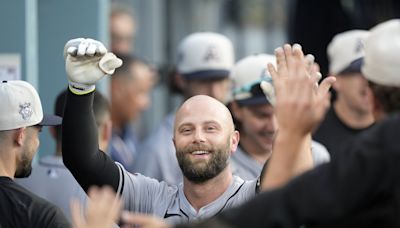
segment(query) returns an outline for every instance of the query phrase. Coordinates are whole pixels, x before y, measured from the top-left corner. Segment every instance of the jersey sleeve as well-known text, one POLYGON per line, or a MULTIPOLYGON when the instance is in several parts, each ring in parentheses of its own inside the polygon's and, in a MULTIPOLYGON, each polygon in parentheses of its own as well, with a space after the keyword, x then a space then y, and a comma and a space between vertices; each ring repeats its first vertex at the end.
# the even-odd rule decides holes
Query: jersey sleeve
POLYGON ((94 92, 84 95, 76 95, 69 91, 68 92, 65 107, 62 125, 62 151, 63 161, 65 165, 71 172, 78 182, 86 192, 91 185, 110 185, 116 192, 119 185, 119 170, 116 164, 106 154, 99 150, 98 143, 98 136, 97 127, 93 112, 93 102, 94 92))
POLYGON ((122 191, 122 197, 124 205, 124 209, 130 211, 144 213, 155 214, 159 215, 165 213, 168 206, 176 196, 178 190, 176 186, 171 186, 164 182, 160 182, 152 178, 147 177, 137 173, 132 174, 125 170, 121 164, 117 163, 119 168, 121 177, 118 189, 122 191))

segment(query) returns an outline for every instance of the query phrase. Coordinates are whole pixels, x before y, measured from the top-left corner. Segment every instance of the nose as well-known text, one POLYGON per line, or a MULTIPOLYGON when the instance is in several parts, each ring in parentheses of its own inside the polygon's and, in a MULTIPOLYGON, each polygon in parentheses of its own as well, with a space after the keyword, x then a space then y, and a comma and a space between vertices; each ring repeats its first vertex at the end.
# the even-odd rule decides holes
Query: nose
POLYGON ((200 130, 196 130, 194 136, 194 140, 192 140, 196 143, 201 143, 205 142, 205 137, 204 133, 200 130))
POLYGON ((275 117, 276 116, 272 116, 269 118, 267 118, 266 122, 265 120, 265 124, 264 126, 266 130, 272 133, 275 133, 278 127, 277 121, 275 117))

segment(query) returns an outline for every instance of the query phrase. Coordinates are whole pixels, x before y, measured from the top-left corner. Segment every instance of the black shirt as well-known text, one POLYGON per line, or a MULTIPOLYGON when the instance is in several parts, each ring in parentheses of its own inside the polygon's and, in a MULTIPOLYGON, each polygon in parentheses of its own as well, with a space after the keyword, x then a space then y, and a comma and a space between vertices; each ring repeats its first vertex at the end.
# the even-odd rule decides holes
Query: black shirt
POLYGON ((371 127, 372 125, 365 128, 360 128, 358 129, 349 127, 343 122, 338 117, 333 106, 331 106, 326 115, 325 118, 316 131, 313 135, 313 139, 324 145, 327 149, 331 155, 331 158, 333 158, 344 151, 355 138, 359 133, 371 127))
POLYGON ((0 176, 0 228, 35 227, 39 228, 54 227, 70 227, 69 222, 63 214, 60 209, 43 199, 35 195, 24 188, 17 184, 9 177, 0 176))

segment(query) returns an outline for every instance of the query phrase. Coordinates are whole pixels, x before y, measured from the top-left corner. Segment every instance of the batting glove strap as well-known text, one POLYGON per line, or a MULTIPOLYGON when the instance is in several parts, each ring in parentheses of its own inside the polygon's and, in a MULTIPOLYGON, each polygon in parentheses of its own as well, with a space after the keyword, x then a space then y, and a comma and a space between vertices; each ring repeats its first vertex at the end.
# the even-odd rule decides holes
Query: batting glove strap
POLYGON ((77 95, 84 95, 94 91, 95 89, 95 85, 87 85, 79 83, 69 81, 69 90, 73 93, 77 95))

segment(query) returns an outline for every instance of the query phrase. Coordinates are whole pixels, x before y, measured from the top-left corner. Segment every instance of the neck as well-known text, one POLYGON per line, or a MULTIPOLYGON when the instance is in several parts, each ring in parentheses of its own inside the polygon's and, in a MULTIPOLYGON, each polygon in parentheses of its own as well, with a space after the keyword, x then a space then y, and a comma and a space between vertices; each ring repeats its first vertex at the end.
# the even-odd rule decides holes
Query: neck
POLYGON ((247 136, 243 134, 241 135, 240 144, 241 148, 248 154, 251 155, 249 156, 258 162, 258 163, 263 164, 269 159, 272 153, 272 150, 265 150, 265 149, 258 146, 257 145, 257 144, 252 142, 247 136))
POLYGON ((190 203, 197 212, 203 207, 209 204, 214 201, 224 193, 228 188, 231 183, 232 183, 233 179, 232 173, 229 164, 222 172, 215 177, 203 183, 194 183, 190 181, 184 177, 184 185, 183 190, 186 197, 190 203))
POLYGON ((355 111, 342 102, 335 102, 333 107, 336 112, 336 113, 340 120, 344 122, 345 124, 346 125, 352 128, 359 129, 367 127, 371 125, 374 121, 373 114, 371 113, 363 112, 359 112, 355 111))
POLYGON ((10 156, 17 153, 17 151, 11 149, 6 147, 6 148, 0 150, 0 176, 5 176, 14 179, 14 175, 16 171, 16 165, 15 156, 10 156))

